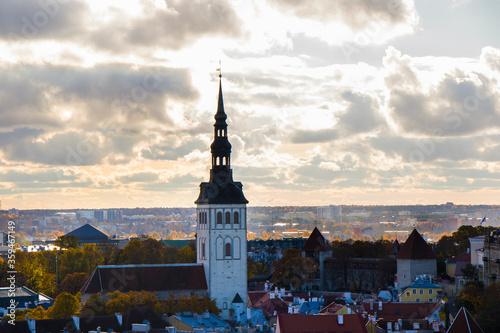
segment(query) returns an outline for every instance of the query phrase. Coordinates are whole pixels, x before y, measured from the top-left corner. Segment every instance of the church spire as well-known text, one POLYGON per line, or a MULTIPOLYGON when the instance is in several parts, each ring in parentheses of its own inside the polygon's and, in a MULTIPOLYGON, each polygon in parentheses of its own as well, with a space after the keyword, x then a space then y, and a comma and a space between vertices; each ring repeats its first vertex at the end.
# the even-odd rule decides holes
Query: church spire
POLYGON ((227 117, 224 108, 222 89, 221 75, 219 75, 219 91, 217 111, 215 115, 214 132, 214 139, 211 145, 212 165, 211 173, 210 175, 212 180, 216 174, 219 178, 224 176, 224 179, 232 181, 232 172, 230 166, 231 145, 228 140, 227 129, 228 126, 226 121, 227 117))

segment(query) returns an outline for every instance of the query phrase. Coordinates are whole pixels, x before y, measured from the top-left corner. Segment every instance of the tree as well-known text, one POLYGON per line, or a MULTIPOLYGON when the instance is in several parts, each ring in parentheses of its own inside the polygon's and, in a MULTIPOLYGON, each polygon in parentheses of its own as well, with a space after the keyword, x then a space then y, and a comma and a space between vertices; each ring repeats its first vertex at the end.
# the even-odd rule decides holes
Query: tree
POLYGON ((156 303, 156 296, 154 293, 145 291, 131 291, 128 293, 122 293, 119 291, 115 291, 106 295, 110 299, 105 305, 105 312, 108 314, 113 314, 118 312, 123 313, 129 309, 137 307, 140 302, 144 307, 154 308, 156 303))
POLYGON ((64 292, 58 295, 53 305, 47 311, 47 318, 52 319, 65 318, 69 318, 73 315, 77 314, 80 309, 80 303, 79 299, 80 295, 74 296, 68 293, 64 292))
POLYGON ((84 304, 81 312, 83 316, 87 317, 102 316, 106 314, 105 307, 106 302, 107 304, 107 299, 100 293, 96 293, 98 294, 92 294, 87 300, 84 304))
POLYGON ((255 275, 268 275, 270 272, 270 268, 268 264, 264 262, 259 262, 254 260, 248 257, 247 262, 247 271, 248 279, 255 275))
POLYGON ((314 274, 316 267, 313 261, 309 258, 302 257, 299 250, 290 248, 285 251, 282 258, 274 262, 273 265, 274 271, 272 281, 281 287, 289 287, 295 289, 299 289, 304 283, 312 281, 314 278, 314 274))
POLYGON ((187 245, 183 247, 179 249, 178 249, 176 257, 177 259, 177 263, 195 263, 196 261, 196 252, 188 245, 187 245))
POLYGON ((76 236, 72 235, 64 235, 66 236, 61 236, 57 238, 54 242, 54 246, 55 245, 61 248, 67 249, 72 248, 76 248, 80 247, 80 243, 81 244, 79 240, 76 236))
POLYGON ((69 293, 73 295, 76 295, 79 291, 88 278, 88 274, 86 273, 75 273, 71 274, 68 274, 63 280, 60 284, 60 291, 69 293))
POLYGON ((16 251, 16 268, 18 272, 18 284, 23 285, 39 293, 42 283, 43 279, 47 272, 48 263, 46 259, 41 252, 28 252, 16 251))

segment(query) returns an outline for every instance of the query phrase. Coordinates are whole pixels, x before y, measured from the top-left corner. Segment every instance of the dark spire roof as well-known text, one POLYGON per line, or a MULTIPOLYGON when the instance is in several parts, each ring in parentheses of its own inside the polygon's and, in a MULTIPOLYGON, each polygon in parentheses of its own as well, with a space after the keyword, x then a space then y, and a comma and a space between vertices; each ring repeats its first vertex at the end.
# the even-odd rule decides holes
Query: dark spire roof
POLYGON ((313 231, 302 248, 301 251, 310 252, 316 252, 329 251, 332 249, 331 248, 327 243, 324 237, 321 233, 317 227, 315 227, 313 231))
POLYGON ((437 259, 437 256, 431 248, 415 228, 406 241, 401 247, 397 255, 396 254, 396 259, 437 259))
POLYGON ((483 331, 465 307, 461 307, 448 330, 447 333, 483 333, 483 331))
POLYGON ((231 145, 228 139, 227 128, 228 126, 226 122, 227 116, 224 110, 223 96, 222 91, 221 75, 219 75, 219 91, 217 111, 215 115, 214 132, 214 139, 211 145, 212 167, 210 171, 210 178, 209 182, 204 182, 200 184, 200 193, 198 199, 194 202, 197 204, 245 204, 249 202, 245 197, 242 190, 243 185, 239 182, 233 181, 232 170, 230 166, 231 145))

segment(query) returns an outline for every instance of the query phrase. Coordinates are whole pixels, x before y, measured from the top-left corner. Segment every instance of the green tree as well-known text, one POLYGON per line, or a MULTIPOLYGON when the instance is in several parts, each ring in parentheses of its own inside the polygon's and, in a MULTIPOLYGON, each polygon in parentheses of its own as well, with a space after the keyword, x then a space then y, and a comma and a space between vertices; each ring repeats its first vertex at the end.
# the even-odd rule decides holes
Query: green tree
POLYGON ((41 288, 43 279, 47 272, 48 263, 46 259, 41 252, 28 252, 16 251, 16 268, 18 272, 18 281, 17 281, 19 285, 24 285, 30 289, 39 292, 41 288))
POLYGON ((47 318, 52 319, 65 318, 69 318, 73 315, 77 314, 80 309, 80 303, 79 299, 80 295, 74 296, 68 293, 64 292, 58 295, 53 305, 47 311, 47 318))
POLYGON ((88 278, 88 274, 86 273, 74 273, 72 274, 68 274, 60 284, 59 289, 61 292, 65 292, 69 293, 73 295, 76 295, 79 291, 88 278))
POLYGON ((90 317, 106 315, 105 306, 105 305, 108 301, 105 296, 100 293, 96 293, 98 294, 92 294, 87 300, 84 304, 81 312, 83 316, 88 317, 90 317))
POLYGON ((258 262, 252 259, 248 258, 247 261, 247 269, 248 279, 249 279, 255 275, 268 275, 270 272, 270 267, 267 263, 263 262, 258 262))
POLYGON ((57 238, 54 242, 54 245, 64 249, 74 248, 78 248, 81 244, 79 240, 76 236, 72 235, 64 235, 66 236, 61 236, 57 238))
POLYGON ((282 258, 273 263, 274 272, 272 281, 281 287, 287 287, 295 289, 299 289, 304 283, 312 281, 314 278, 314 274, 316 267, 313 261, 309 258, 302 257, 299 250, 290 248, 285 251, 282 258))
POLYGON ((187 245, 179 249, 178 250, 176 256, 178 264, 179 263, 195 263, 196 261, 196 252, 188 245, 187 245))
POLYGON ((132 291, 128 293, 122 293, 119 291, 115 291, 106 295, 110 299, 105 305, 105 312, 108 314, 113 314, 118 312, 123 313, 129 309, 137 307, 140 302, 144 307, 154 308, 156 303, 156 297, 155 293, 144 291, 132 291))

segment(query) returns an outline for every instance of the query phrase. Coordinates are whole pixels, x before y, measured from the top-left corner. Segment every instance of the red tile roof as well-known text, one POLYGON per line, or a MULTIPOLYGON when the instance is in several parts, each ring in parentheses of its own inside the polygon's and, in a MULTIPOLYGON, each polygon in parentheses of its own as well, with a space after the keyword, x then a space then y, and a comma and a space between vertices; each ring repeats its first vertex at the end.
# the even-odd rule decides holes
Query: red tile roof
POLYGON ((207 290, 207 286, 204 269, 201 264, 161 264, 159 265, 123 265, 101 266, 96 267, 96 268, 80 290, 83 293, 106 293, 118 290, 123 292, 134 291, 152 291, 187 290, 207 290))
POLYGON ((313 231, 302 248, 301 251, 310 252, 314 252, 329 251, 333 250, 331 248, 327 243, 324 237, 319 230, 318 230, 316 226, 313 231))
POLYGON ((431 248, 415 228, 406 241, 402 246, 396 256, 396 259, 437 259, 437 256, 431 248))
POLYGON ((329 333, 334 332, 339 333, 343 332, 356 333, 368 333, 362 317, 360 314, 341 315, 311 315, 289 314, 278 315, 276 333, 329 333))
POLYGON ((442 304, 441 302, 431 303, 403 302, 382 302, 382 309, 379 308, 379 302, 373 302, 373 308, 370 310, 370 303, 366 302, 363 305, 363 312, 365 311, 369 313, 367 314, 374 315, 376 311, 380 319, 387 321, 396 321, 399 319, 424 319, 431 316, 442 304))
POLYGON ((462 307, 457 314, 447 332, 448 333, 483 333, 483 331, 474 319, 466 309, 465 307, 462 307))
POLYGON ((455 263, 462 262, 471 263, 471 254, 466 252, 463 252, 448 260, 448 263, 455 263))

